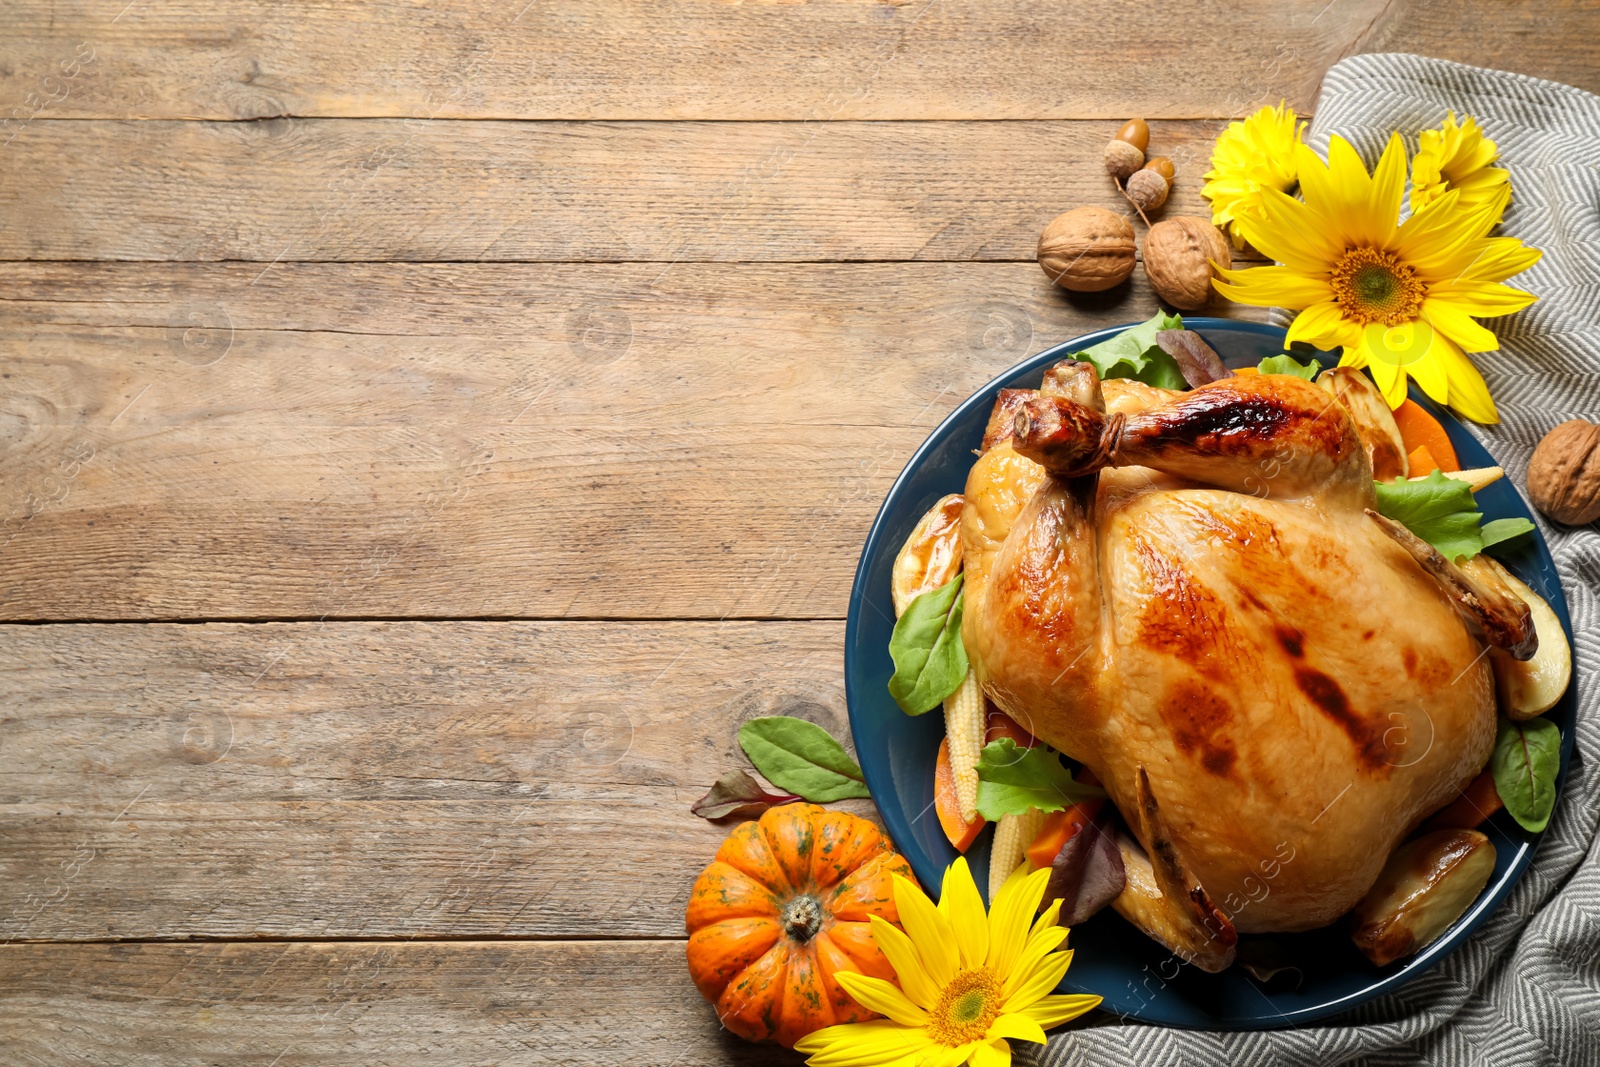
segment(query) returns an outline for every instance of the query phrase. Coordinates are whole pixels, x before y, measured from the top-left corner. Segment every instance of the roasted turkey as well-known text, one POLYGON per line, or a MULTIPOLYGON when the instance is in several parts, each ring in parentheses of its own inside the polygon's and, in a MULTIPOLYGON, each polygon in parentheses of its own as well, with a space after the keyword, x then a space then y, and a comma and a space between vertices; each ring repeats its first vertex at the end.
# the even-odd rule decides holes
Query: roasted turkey
POLYGON ((1213 971, 1231 963, 1238 932, 1299 931, 1326 925, 1352 908, 1374 882, 1395 845, 1483 769, 1495 739, 1497 695, 1486 651, 1493 645, 1526 659, 1536 639, 1526 606, 1481 570, 1449 563, 1403 528, 1376 515, 1371 452, 1345 405, 1330 391, 1290 374, 1228 377, 1179 394, 1127 381, 1099 381, 1091 365, 1067 360, 1048 371, 1041 389, 1004 391, 967 482, 960 522, 966 582, 963 641, 982 689, 1005 713, 1098 776, 1130 828, 1127 887, 1114 904, 1118 911, 1192 962, 1213 971))

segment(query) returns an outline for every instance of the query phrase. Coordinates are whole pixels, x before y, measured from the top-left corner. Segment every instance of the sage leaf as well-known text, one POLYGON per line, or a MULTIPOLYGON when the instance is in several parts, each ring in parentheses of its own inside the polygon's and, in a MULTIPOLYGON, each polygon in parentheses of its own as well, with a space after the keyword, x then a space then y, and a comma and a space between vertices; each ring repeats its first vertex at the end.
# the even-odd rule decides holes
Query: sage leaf
POLYGON ((1502 717, 1490 763, 1497 791, 1507 810, 1522 827, 1531 832, 1540 832, 1546 827, 1553 811, 1556 797, 1555 784, 1560 762, 1560 732, 1554 723, 1540 717, 1519 723, 1502 717))
POLYGON ((770 807, 805 799, 797 795, 768 793, 752 776, 742 770, 734 770, 724 775, 716 781, 706 795, 694 803, 690 810, 694 814, 712 821, 733 816, 757 816, 770 807))
POLYGON ((1173 358, 1188 385, 1194 387, 1233 376, 1218 354, 1197 332, 1185 329, 1160 330, 1156 335, 1158 345, 1161 350, 1173 358))
POLYGON ((861 769, 837 740, 815 723, 789 716, 771 716, 752 719, 741 726, 738 737, 741 747, 758 770, 774 785, 809 801, 823 803, 845 799, 870 797, 861 769))
POLYGON ((1064 810, 1068 805, 1087 799, 1105 796, 1104 790, 1075 781, 1057 754, 1041 745, 1021 749, 1010 737, 1003 737, 986 745, 981 752, 977 768, 979 779, 977 810, 986 820, 995 821, 1006 815, 1024 814, 1031 807, 1047 812, 1064 810))
POLYGON ((1088 920, 1121 894, 1126 886, 1125 868, 1117 842, 1114 810, 1107 805, 1102 807, 1089 822, 1067 840, 1053 861, 1051 874, 1044 897, 1046 901, 1060 898, 1062 902, 1057 925, 1072 927, 1088 920))
POLYGON ((962 684, 968 670, 968 661, 960 635, 964 598, 962 592, 963 575, 957 574, 950 582, 916 597, 897 621, 888 647, 896 669, 888 684, 889 693, 907 714, 920 715, 936 707, 962 684))

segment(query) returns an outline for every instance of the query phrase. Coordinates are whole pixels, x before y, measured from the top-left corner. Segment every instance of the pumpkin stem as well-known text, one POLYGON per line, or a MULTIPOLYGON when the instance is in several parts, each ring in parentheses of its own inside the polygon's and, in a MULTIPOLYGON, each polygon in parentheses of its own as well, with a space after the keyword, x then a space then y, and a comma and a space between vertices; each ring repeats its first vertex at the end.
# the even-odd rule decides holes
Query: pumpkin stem
POLYGON ((802 894, 792 899, 784 906, 780 915, 780 920, 788 936, 801 943, 809 941, 820 929, 823 919, 823 910, 816 898, 809 894, 802 894))

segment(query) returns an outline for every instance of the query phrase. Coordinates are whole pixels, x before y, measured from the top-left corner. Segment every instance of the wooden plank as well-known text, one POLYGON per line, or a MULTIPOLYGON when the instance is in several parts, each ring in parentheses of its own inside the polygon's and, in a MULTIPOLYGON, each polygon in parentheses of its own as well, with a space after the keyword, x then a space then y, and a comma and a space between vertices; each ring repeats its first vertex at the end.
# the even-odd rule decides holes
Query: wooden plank
POLYGON ((497 943, 462 943, 0 946, 0 1058, 9 1064, 138 1067, 222 1063, 252 1067, 366 1067, 375 1064, 481 1065, 625 1065, 798 1064, 800 1059, 772 1046, 753 1046, 723 1031, 688 978, 682 942, 497 943))
POLYGON ((735 746, 740 723, 765 713, 806 716, 846 740, 839 623, 406 623, 9 626, 0 630, 0 941, 135 938, 681 936, 688 890, 729 829, 690 815, 689 806, 721 773, 748 764, 735 746))
POLYGON ((1102 326, 1146 318, 1156 305, 1141 276, 1123 291, 1078 298, 1054 289, 1034 264, 676 265, 643 278, 639 266, 378 265, 15 265, 0 267, 0 398, 8 474, 0 501, 0 616, 14 619, 428 617, 842 617, 858 551, 884 493, 916 445, 963 397, 1028 354, 1102 326))
MULTIPOLYGON (((1032 260, 1043 224, 1069 207, 1092 203, 1128 210, 1102 166, 1102 148, 1117 126, 1109 122, 925 123, 540 123, 285 119, 256 122, 33 122, 0 155, 0 259, 339 261, 636 261, 1032 260)), ((1174 122, 1152 126, 1153 149, 1176 158, 1180 169, 1167 214, 1209 213, 1199 193, 1218 122, 1174 122)))
POLYGON ((1047 0, 998 0, 975 7, 922 0, 829 0, 804 4, 692 2, 648 6, 622 0, 497 5, 485 0, 423 5, 398 2, 280 8, 236 0, 145 2, 132 9, 80 0, 18 0, 8 5, 0 50, 0 103, 25 120, 42 104, 45 116, 242 119, 284 115, 568 119, 874 119, 1220 117, 1284 97, 1304 110, 1313 104, 1320 74, 1343 54, 1388 50, 1434 55, 1600 88, 1600 64, 1593 50, 1572 45, 1596 37, 1600 14, 1579 0, 1513 6, 1449 0, 1414 6, 1369 0, 1239 0, 1168 3, 1158 10, 1114 0, 1088 0, 1065 7, 1047 0))

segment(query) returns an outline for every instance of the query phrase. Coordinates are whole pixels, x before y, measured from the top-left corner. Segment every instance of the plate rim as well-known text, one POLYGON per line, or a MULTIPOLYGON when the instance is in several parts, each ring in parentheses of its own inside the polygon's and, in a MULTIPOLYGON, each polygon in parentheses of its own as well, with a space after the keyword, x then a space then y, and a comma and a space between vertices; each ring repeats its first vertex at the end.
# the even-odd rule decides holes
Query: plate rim
MULTIPOLYGON (((1102 991, 1082 989, 1105 997, 1101 1009, 1151 1025, 1199 1031, 1241 1031, 1288 1028, 1337 1015, 1409 985, 1466 942, 1520 884, 1544 835, 1545 830, 1520 843, 1499 884, 1487 888, 1444 936, 1431 943, 1393 974, 1378 976, 1365 988, 1317 1005, 1257 1017, 1189 1023, 1144 1016, 1139 1009, 1112 1009, 1113 997, 1102 991)), ((1021 360, 996 375, 951 410, 910 455, 883 498, 868 533, 853 578, 845 629, 844 683, 853 742, 859 729, 857 641, 869 567, 878 555, 890 506, 903 486, 950 431, 979 405, 991 405, 1000 387, 1017 375, 1043 369, 1048 363, 1116 335, 1140 323, 1134 322, 1106 327, 1053 345, 1021 360)), ((926 868, 932 859, 918 849, 915 856, 899 843, 914 840, 910 822, 898 802, 888 810, 876 800, 881 795, 895 795, 888 768, 862 760, 864 778, 888 833, 926 887, 937 887, 939 871, 926 868)), ((1185 328, 1196 330, 1218 329, 1255 335, 1285 345, 1287 330, 1270 324, 1195 315, 1184 319, 1185 328)), ((1557 595, 1549 601, 1571 645, 1573 638, 1566 597, 1542 530, 1535 521, 1534 542, 1538 564, 1551 570, 1557 595)), ((1575 729, 1563 729, 1556 793, 1557 805, 1563 795, 1575 740, 1575 729)), ((1432 413, 1445 415, 1471 437, 1462 422, 1433 403, 1412 385, 1407 394, 1432 413)), ((1574 656, 1573 679, 1562 699, 1569 700, 1576 685, 1577 664, 1574 656)), ((1515 484, 1507 480, 1526 512, 1534 514, 1515 484)), ((1061 988, 1071 987, 1070 975, 1061 988)))

